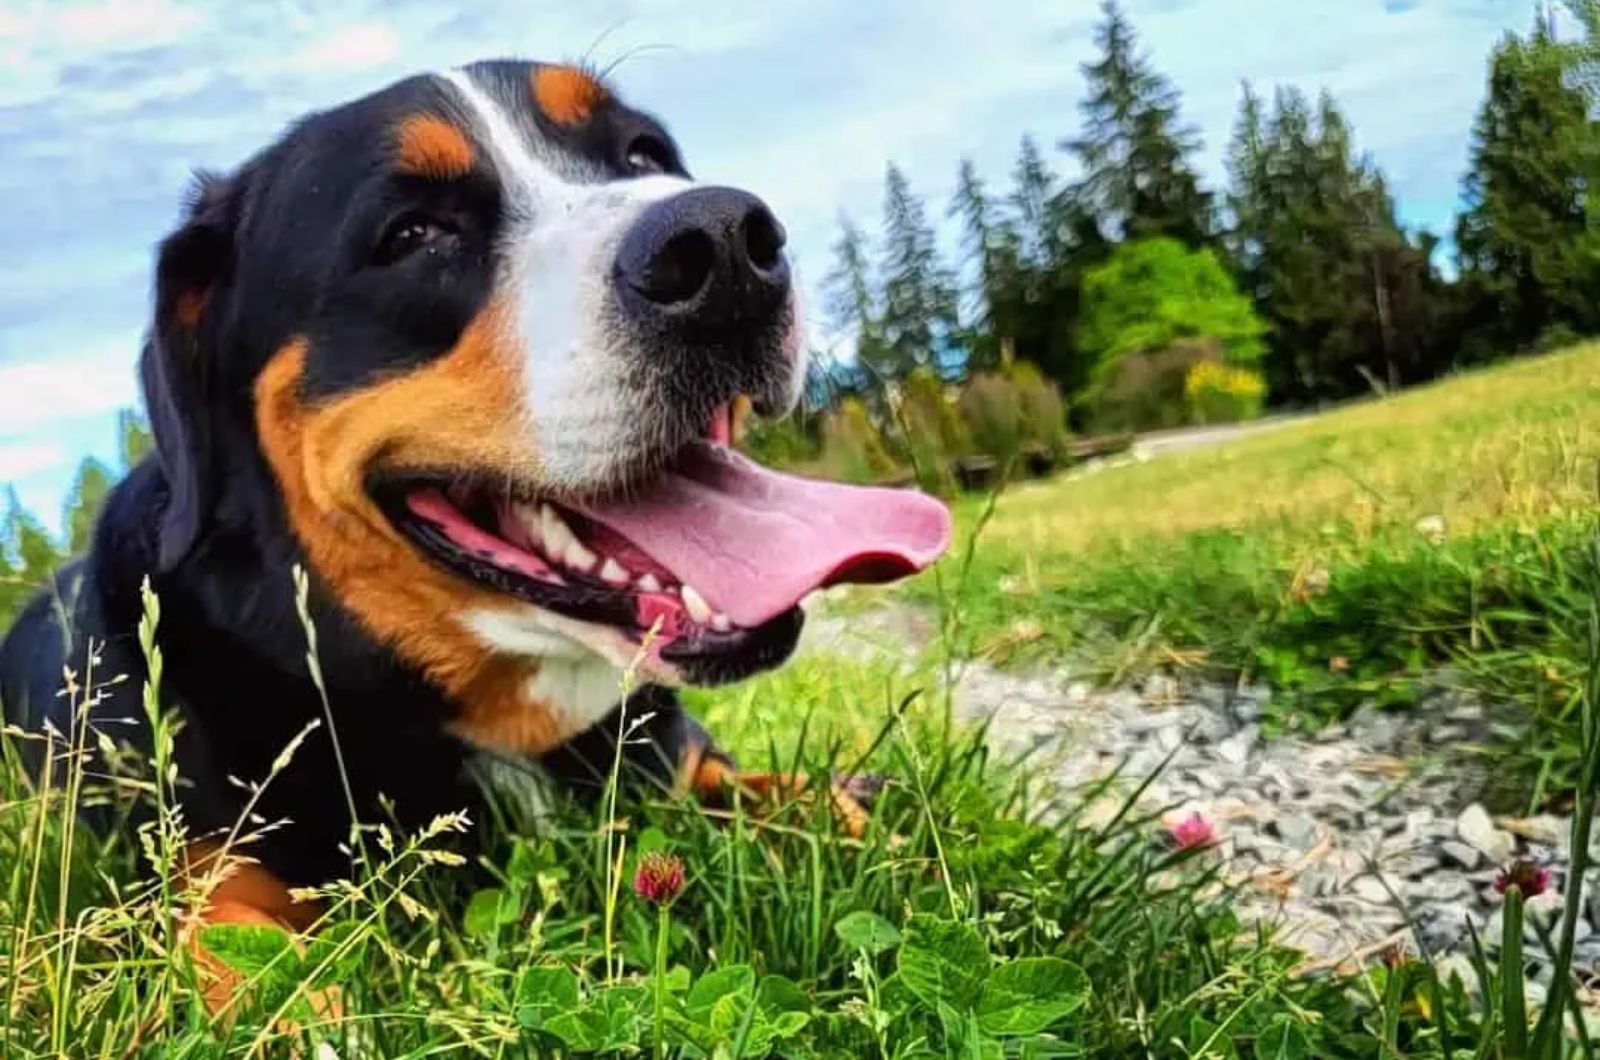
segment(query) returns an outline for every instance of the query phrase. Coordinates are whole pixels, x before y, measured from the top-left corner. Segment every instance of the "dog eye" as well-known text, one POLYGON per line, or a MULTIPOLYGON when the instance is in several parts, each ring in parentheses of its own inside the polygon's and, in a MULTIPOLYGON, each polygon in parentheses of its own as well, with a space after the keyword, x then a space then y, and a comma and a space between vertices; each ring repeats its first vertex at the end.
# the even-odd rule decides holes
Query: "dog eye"
POLYGON ((628 169, 638 175, 658 174, 667 172, 673 168, 673 159, 671 149, 657 137, 649 135, 637 136, 629 143, 624 157, 628 169))
POLYGON ((433 248, 441 239, 453 233, 451 229, 442 222, 418 213, 409 213, 401 216, 389 225, 379 240, 372 254, 372 263, 379 266, 391 265, 425 248, 433 248))

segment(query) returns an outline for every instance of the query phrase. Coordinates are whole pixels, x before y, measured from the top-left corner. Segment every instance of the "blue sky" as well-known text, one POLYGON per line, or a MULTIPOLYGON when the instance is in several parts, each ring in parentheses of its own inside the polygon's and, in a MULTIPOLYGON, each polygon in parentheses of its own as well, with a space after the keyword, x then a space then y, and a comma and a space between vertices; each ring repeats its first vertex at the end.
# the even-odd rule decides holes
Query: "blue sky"
MULTIPOLYGON (((307 109, 343 101, 409 73, 497 55, 618 62, 613 79, 627 98, 667 120, 698 177, 747 186, 767 199, 788 227, 803 283, 815 295, 840 209, 875 228, 884 164, 895 158, 941 217, 960 155, 970 155, 991 182, 1006 179, 1020 135, 1031 130, 1047 145, 1076 129, 1097 4, 1091 0, 495 0, 449 4, 411 0, 183 4, 176 0, 0 0, 0 461, 0 479, 54 527, 71 469, 85 452, 112 457, 114 410, 137 402, 132 368, 147 319, 152 248, 174 221, 191 169, 232 167, 307 109)), ((1184 93, 1184 116, 1205 139, 1200 166, 1215 187, 1242 82, 1333 90, 1354 126, 1358 142, 1387 171, 1406 222, 1445 233, 1454 210, 1488 50, 1507 29, 1526 30, 1534 5, 1519 0, 1130 0, 1125 5, 1155 63, 1184 93)))

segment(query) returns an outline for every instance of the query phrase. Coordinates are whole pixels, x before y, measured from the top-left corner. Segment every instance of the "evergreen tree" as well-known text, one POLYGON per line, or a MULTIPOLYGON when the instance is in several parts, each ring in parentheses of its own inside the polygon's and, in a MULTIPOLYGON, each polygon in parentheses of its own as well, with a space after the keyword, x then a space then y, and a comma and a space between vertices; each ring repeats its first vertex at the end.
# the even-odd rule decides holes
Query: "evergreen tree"
POLYGON ((1031 136, 1022 139, 1012 173, 1012 188, 1006 200, 1009 211, 1007 262, 1013 270, 1002 285, 1009 304, 1009 332, 1016 357, 1035 364, 1065 392, 1073 395, 1087 383, 1088 369, 1077 339, 1078 308, 1084 272, 1104 259, 1109 250, 1099 219, 1080 187, 1060 187, 1031 136))
POLYGON ((37 590, 43 586, 64 558, 41 523, 21 503, 15 489, 11 487, 8 491, 8 507, 0 528, 0 625, 6 624, 37 590))
MULTIPOLYGON (((880 314, 880 297, 875 287, 870 257, 871 251, 865 234, 848 216, 840 215, 840 232, 831 249, 835 259, 833 267, 823 282, 825 312, 835 330, 853 340, 856 363, 876 367, 884 358, 880 314)), ((829 374, 830 383, 837 389, 850 390, 849 373, 842 370, 829 374)))
POLYGON ((957 353, 953 341, 958 328, 957 298, 953 276, 940 263, 934 230, 927 219, 924 203, 911 190, 902 170, 891 163, 886 171, 881 269, 881 349, 870 350, 877 363, 867 362, 879 374, 890 379, 902 379, 914 368, 923 364, 944 373, 957 353))
POLYGON ((962 312, 965 322, 963 345, 968 350, 968 370, 994 365, 1000 358, 1000 346, 1007 336, 999 303, 1003 296, 1000 290, 1001 254, 999 224, 982 182, 969 158, 963 158, 959 165, 956 190, 946 216, 958 220, 962 229, 962 263, 974 278, 963 301, 962 312))
POLYGON ((65 521, 69 555, 81 555, 86 552, 91 541, 94 526, 113 481, 112 470, 94 457, 87 457, 80 463, 65 506, 65 521))
POLYGON ((1230 183, 1226 198, 1230 224, 1224 242, 1243 289, 1254 298, 1261 300, 1263 287, 1264 251, 1268 237, 1267 229, 1274 214, 1274 204, 1271 199, 1273 181, 1266 138, 1266 118, 1260 98, 1246 81, 1242 86, 1240 106, 1226 160, 1230 183))
POLYGON ((1200 144, 1194 131, 1179 121, 1179 94, 1138 52, 1134 30, 1113 0, 1104 0, 1104 21, 1095 32, 1100 59, 1083 67, 1090 93, 1081 106, 1086 125, 1082 136, 1061 145, 1076 154, 1084 170, 1081 195, 1122 239, 1169 236, 1194 247, 1210 239, 1212 227, 1210 196, 1202 190, 1189 158, 1200 144))
POLYGON ((1036 275, 1046 272, 1060 257, 1061 234, 1058 223, 1060 199, 1054 176, 1049 170, 1033 136, 1024 135, 1019 146, 1018 157, 1013 169, 1013 188, 1008 200, 1015 219, 1020 264, 1036 275))
POLYGON ((138 413, 131 409, 121 409, 117 415, 117 427, 119 443, 119 457, 124 471, 131 470, 154 446, 153 435, 148 425, 138 413))
POLYGON ((1542 19, 1526 40, 1509 34, 1490 56, 1487 95, 1474 126, 1470 168, 1462 186, 1466 208, 1457 223, 1456 240, 1475 333, 1491 336, 1495 347, 1526 345, 1551 328, 1593 331, 1600 327, 1600 235, 1591 224, 1600 171, 1597 136, 1582 89, 1568 80, 1570 51, 1557 46, 1542 19))
POLYGON ((1401 228, 1380 172, 1356 154, 1350 129, 1331 96, 1324 94, 1315 109, 1298 90, 1279 90, 1270 116, 1258 96, 1246 85, 1228 154, 1230 229, 1227 242, 1241 284, 1271 328, 1265 373, 1276 398, 1300 401, 1333 398, 1431 376, 1454 351, 1446 346, 1449 292, 1432 265, 1433 239, 1412 240, 1401 228))

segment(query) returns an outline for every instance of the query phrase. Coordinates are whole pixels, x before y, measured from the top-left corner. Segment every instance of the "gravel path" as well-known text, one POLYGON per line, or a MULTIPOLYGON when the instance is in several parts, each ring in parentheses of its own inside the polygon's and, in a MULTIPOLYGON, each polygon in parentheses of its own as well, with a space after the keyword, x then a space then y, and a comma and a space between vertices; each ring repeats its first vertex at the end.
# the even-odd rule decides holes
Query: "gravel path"
MULTIPOLYGON (((990 722, 990 741, 1016 751, 1046 742, 1055 779, 1071 788, 1098 779, 1122 763, 1130 786, 1172 759, 1143 797, 1146 810, 1169 809, 1173 820, 1197 811, 1216 826, 1224 872, 1243 916, 1276 924, 1280 937, 1323 966, 1376 957, 1395 944, 1415 950, 1417 935, 1432 953, 1465 969, 1470 918, 1487 945, 1498 946, 1500 897, 1492 889, 1496 873, 1515 857, 1551 867, 1553 887, 1529 907, 1553 911, 1566 884, 1567 819, 1546 815, 1523 819, 1491 816, 1476 799, 1487 783, 1480 749, 1490 732, 1482 704, 1444 692, 1406 712, 1365 711, 1313 737, 1263 738, 1260 726, 1269 691, 1154 679, 1141 688, 1098 691, 1055 673, 1013 674, 976 663, 967 668, 956 689, 957 710, 968 720, 990 722)), ((926 641, 927 621, 900 608, 860 616, 823 618, 808 643, 857 652, 926 641)), ((1588 879, 1589 906, 1579 925, 1576 966, 1600 976, 1600 871, 1588 879)), ((1549 973, 1541 968, 1542 949, 1530 925, 1528 950, 1535 992, 1549 973)))
POLYGON ((1269 431, 1305 418, 1304 414, 1284 414, 1247 422, 1208 427, 1188 427, 1142 434, 1135 439, 1132 449, 1146 458, 1168 452, 1178 452, 1201 448, 1227 441, 1269 431))

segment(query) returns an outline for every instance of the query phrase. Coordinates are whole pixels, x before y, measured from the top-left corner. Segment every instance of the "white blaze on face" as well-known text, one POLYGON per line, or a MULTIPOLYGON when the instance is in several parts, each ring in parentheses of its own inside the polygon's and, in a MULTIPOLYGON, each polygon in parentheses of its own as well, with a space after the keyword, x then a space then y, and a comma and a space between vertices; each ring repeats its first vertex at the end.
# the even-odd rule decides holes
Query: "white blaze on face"
POLYGON ((532 445, 552 486, 577 488, 611 478, 618 469, 635 466, 650 438, 638 412, 649 396, 633 392, 626 348, 609 324, 609 285, 617 246, 626 230, 647 206, 695 186, 686 179, 661 175, 619 180, 584 172, 581 160, 534 142, 507 110, 464 71, 452 70, 442 76, 456 89, 468 118, 489 152, 502 190, 504 225, 497 251, 503 266, 496 287, 515 308, 532 445))

